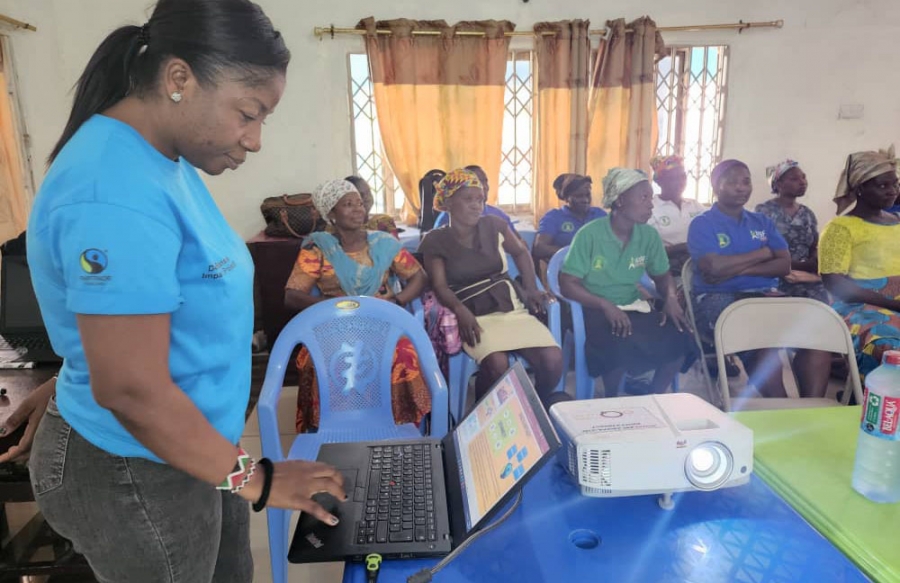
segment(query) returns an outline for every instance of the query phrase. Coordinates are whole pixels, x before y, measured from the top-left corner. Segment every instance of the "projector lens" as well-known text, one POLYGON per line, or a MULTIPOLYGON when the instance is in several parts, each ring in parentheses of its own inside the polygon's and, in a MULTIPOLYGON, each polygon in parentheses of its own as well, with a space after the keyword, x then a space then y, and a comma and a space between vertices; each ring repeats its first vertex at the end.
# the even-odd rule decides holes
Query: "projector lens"
POLYGON ((695 487, 701 490, 712 490, 718 488, 730 477, 733 467, 733 460, 730 450, 720 442, 706 442, 697 446, 689 452, 685 464, 685 472, 688 479, 695 487))

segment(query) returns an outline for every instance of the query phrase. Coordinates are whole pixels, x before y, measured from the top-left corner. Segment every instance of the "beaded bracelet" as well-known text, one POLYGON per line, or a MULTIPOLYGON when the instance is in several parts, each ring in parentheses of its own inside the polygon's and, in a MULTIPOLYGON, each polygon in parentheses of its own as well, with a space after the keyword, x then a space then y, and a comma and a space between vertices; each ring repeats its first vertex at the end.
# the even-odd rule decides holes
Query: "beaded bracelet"
POLYGON ((233 470, 216 489, 226 490, 236 494, 242 490, 250 480, 255 472, 257 463, 244 449, 239 447, 238 452, 237 460, 233 470))

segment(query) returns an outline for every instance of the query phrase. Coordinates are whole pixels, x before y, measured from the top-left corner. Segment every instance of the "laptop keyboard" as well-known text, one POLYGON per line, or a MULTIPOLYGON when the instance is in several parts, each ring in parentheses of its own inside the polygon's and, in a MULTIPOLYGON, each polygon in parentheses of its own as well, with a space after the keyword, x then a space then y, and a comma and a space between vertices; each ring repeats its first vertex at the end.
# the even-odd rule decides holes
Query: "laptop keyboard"
POLYGON ((364 520, 357 522, 357 544, 428 542, 437 539, 434 506, 431 448, 428 444, 411 444, 407 445, 375 446, 370 448, 370 471, 364 520))
POLYGON ((29 350, 51 349, 51 345, 48 337, 41 335, 5 335, 0 338, 0 349, 14 349, 23 348, 29 350))

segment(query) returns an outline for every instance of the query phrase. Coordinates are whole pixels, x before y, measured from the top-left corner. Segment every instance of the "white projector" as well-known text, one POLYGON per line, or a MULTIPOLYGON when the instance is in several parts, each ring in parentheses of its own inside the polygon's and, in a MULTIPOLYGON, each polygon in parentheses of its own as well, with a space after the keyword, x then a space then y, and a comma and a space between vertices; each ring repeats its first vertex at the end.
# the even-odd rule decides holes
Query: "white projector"
POLYGON ((568 470, 585 496, 600 497, 665 494, 660 503, 665 509, 671 507, 671 493, 690 490, 708 490, 741 485, 748 482, 753 468, 753 435, 751 430, 697 396, 684 393, 559 402, 551 407, 550 415, 564 446, 560 450, 561 462, 568 470))

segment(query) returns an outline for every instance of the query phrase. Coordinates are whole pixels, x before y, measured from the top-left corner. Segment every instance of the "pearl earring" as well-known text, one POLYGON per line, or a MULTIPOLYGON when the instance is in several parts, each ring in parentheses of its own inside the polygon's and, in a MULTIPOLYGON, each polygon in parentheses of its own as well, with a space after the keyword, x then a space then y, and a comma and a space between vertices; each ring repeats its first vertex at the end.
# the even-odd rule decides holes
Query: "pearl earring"
POLYGON ((173 102, 177 103, 181 102, 182 98, 182 93, 178 91, 174 91, 170 96, 170 97, 173 102))

